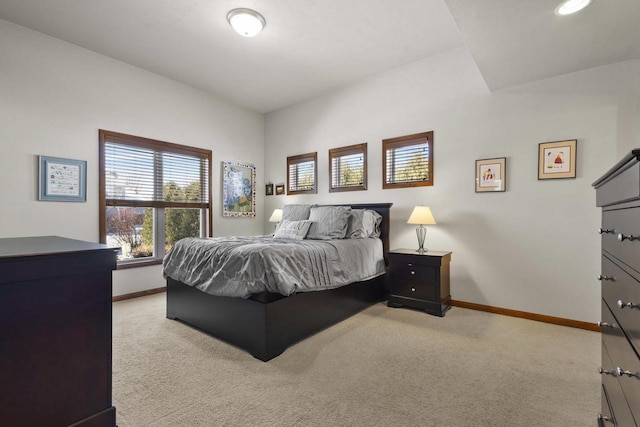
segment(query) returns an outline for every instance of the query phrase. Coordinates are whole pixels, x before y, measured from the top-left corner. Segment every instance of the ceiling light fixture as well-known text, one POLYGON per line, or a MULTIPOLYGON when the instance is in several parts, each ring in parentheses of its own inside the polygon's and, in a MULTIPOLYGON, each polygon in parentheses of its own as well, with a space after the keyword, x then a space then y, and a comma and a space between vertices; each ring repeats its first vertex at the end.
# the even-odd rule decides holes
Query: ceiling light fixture
POLYGON ((247 37, 253 37, 262 31, 266 24, 264 17, 257 12, 253 10, 245 8, 238 8, 230 11, 227 15, 227 20, 234 30, 241 35, 247 37))
POLYGON ((589 5, 592 0, 566 0, 557 7, 554 14, 561 16, 572 14, 577 12, 583 9, 589 5))

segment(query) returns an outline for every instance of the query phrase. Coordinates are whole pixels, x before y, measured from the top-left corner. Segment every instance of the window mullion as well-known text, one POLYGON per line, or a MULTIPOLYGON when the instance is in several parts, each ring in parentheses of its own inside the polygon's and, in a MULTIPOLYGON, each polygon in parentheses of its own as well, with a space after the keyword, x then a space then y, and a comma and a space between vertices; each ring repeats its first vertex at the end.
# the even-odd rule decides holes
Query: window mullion
POLYGON ((154 237, 154 257, 159 258, 164 257, 165 253, 165 243, 166 245, 165 234, 166 225, 165 216, 165 208, 153 208, 154 218, 154 231, 153 229, 154 237))

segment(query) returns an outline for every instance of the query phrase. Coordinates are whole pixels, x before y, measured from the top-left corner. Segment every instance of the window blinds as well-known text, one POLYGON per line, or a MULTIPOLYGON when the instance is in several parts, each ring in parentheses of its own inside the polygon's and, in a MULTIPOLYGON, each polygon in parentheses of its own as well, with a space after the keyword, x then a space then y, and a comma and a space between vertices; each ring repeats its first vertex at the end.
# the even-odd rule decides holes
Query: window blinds
POLYGON ((387 183, 397 183, 421 181, 425 181, 429 180, 429 142, 425 142, 409 145, 404 144, 395 146, 390 144, 385 153, 387 166, 385 179, 387 183))
POLYGON ((169 207, 208 207, 209 199, 209 158, 203 155, 172 152, 161 147, 157 149, 147 146, 138 146, 106 141, 104 146, 105 184, 105 195, 109 205, 169 207))

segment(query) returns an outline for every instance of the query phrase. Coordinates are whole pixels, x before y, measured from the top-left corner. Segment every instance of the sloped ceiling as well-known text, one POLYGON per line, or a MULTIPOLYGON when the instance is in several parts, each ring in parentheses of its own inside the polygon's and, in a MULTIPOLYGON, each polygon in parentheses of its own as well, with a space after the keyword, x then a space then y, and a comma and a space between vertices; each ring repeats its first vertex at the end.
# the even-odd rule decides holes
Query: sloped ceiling
POLYGON ((241 106, 264 113, 296 103, 393 69, 465 46, 470 50, 489 88, 495 90, 605 64, 640 58, 640 3, 636 0, 597 0, 588 8, 573 16, 561 17, 554 15, 556 0, 516 1, 498 0, 404 0, 397 2, 386 0, 246 0, 108 0, 0 0, 0 18, 156 73, 217 95, 241 106), (240 37, 230 28, 226 20, 227 11, 237 7, 248 7, 259 11, 267 21, 266 29, 255 38, 240 37))

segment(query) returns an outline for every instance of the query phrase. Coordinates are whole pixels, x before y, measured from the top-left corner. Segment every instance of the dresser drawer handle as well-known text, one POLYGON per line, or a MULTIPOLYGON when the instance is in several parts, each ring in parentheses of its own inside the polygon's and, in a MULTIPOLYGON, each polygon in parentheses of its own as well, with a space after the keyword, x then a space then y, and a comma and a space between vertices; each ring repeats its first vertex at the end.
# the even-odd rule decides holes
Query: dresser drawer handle
POLYGON ((633 235, 624 235, 623 233, 619 233, 617 237, 620 242, 622 242, 625 240, 633 241, 633 240, 637 239, 637 237, 633 235))
POLYGON ((604 422, 608 422, 614 424, 615 424, 615 422, 613 418, 605 416, 601 414, 599 414, 597 420, 598 418, 598 425, 600 426, 604 426, 604 422))
POLYGON ((615 374, 616 376, 621 377, 625 375, 629 377, 634 377, 640 379, 640 373, 635 373, 628 370, 625 370, 620 367, 616 367, 615 374))
POLYGON ((603 369, 600 367, 599 369, 598 367, 598 372, 602 375, 609 375, 616 376, 616 373, 613 371, 611 371, 603 369))
POLYGON ((640 309, 640 304, 635 304, 631 302, 626 302, 626 303, 621 300, 618 300, 617 305, 620 309, 628 308, 632 308, 640 309))
POLYGON ((413 286, 411 289, 412 292, 415 292, 416 290, 413 286))
POLYGON ((610 323, 598 321, 596 325, 602 328, 612 328, 614 329, 618 326, 614 323, 612 324, 610 323))
POLYGON ((412 263, 408 263, 407 266, 411 267, 414 265, 412 263))
POLYGON ((598 234, 604 234, 615 233, 615 230, 613 229, 607 229, 599 228, 598 230, 598 234))
POLYGON ((603 281, 601 280, 610 281, 615 281, 615 277, 613 276, 602 275, 598 275, 597 278, 598 280, 603 281))
POLYGON ((411 271, 410 273, 411 275, 415 275, 416 274, 415 271, 411 271))

